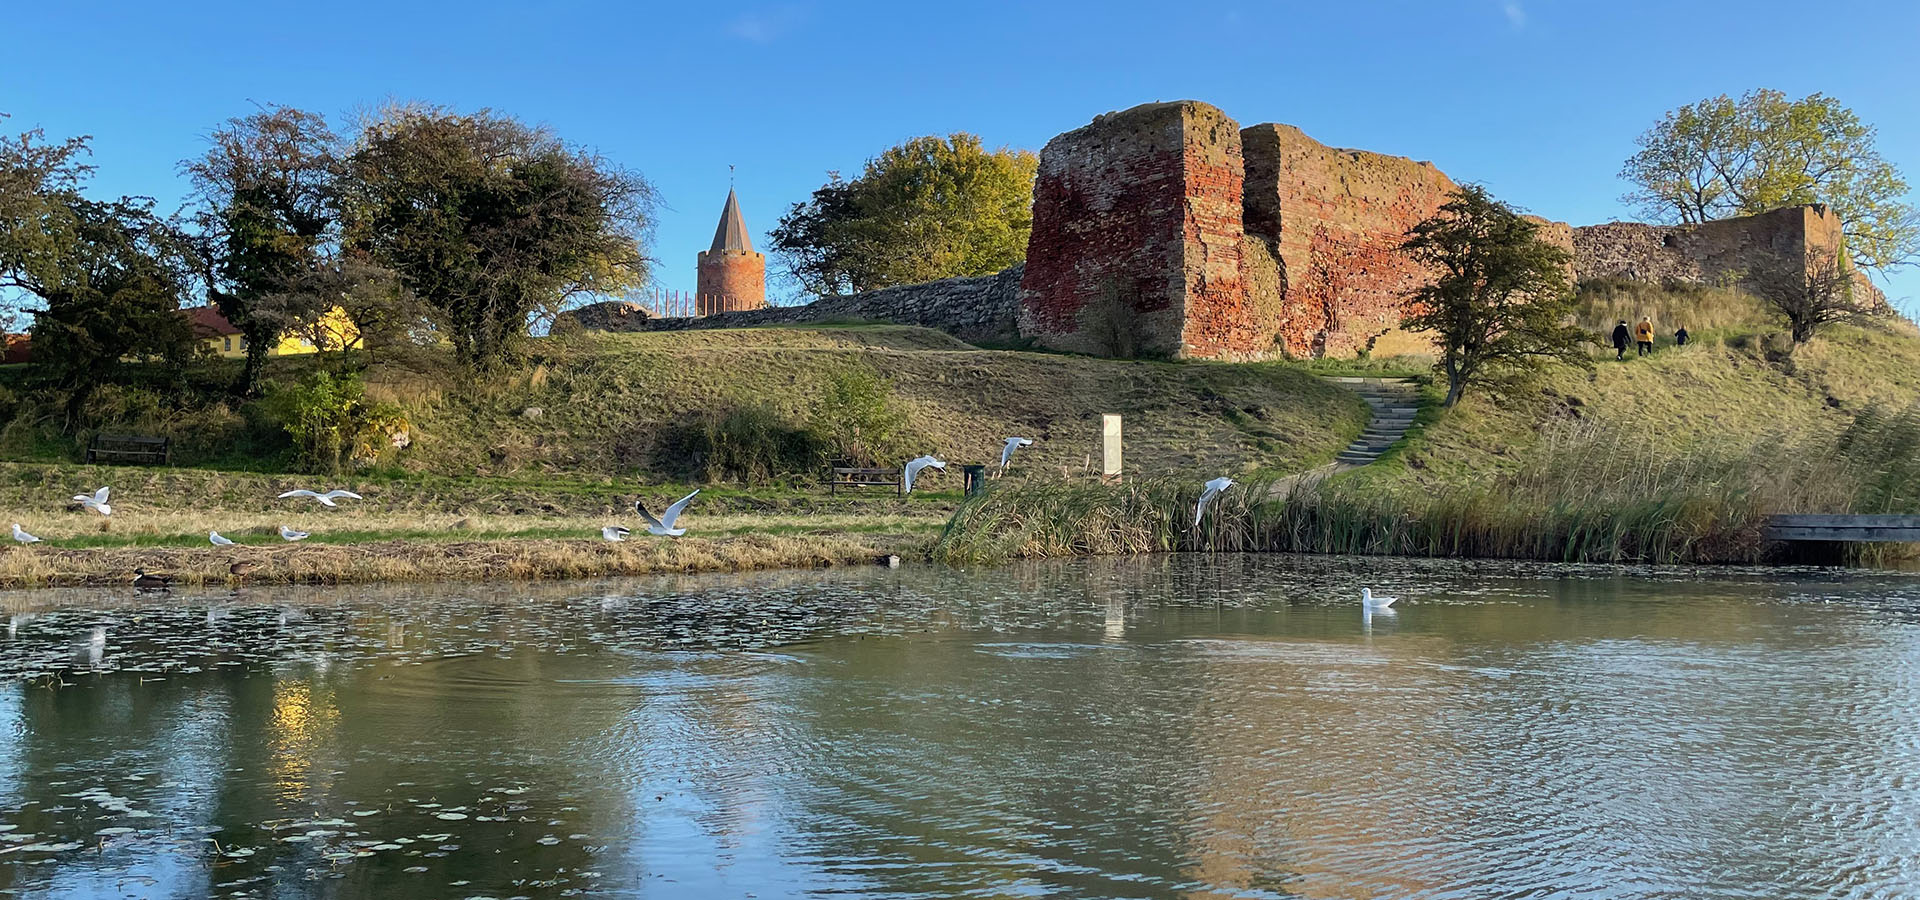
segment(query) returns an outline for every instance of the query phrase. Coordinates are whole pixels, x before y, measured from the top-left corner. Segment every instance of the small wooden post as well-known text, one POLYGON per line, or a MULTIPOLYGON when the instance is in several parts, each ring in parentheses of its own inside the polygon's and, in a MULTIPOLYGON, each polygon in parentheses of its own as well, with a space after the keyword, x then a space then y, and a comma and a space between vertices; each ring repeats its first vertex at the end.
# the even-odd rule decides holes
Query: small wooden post
POLYGON ((1118 414, 1103 414, 1103 426, 1102 443, 1103 459, 1101 476, 1103 483, 1119 483, 1122 478, 1122 417, 1118 414))

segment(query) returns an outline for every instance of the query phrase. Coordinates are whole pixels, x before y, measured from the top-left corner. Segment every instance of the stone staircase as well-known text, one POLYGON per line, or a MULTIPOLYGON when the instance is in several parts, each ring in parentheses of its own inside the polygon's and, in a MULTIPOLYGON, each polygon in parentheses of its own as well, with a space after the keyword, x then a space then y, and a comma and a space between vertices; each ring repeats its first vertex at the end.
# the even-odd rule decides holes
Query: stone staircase
POLYGON ((1418 409, 1417 386, 1413 382, 1401 379, 1356 377, 1325 377, 1330 383, 1357 393, 1368 403, 1372 413, 1369 423, 1357 439, 1335 457, 1336 466, 1344 468, 1369 464, 1402 438, 1410 427, 1418 409))

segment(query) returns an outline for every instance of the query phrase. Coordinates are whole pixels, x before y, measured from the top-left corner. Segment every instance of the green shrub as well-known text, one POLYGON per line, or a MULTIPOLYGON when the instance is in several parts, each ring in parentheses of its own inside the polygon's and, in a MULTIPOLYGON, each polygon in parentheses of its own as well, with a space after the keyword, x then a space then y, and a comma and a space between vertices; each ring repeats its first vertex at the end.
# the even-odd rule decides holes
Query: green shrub
POLYGON ((721 416, 708 416, 701 422, 698 439, 692 449, 708 481, 737 481, 750 484, 763 484, 780 477, 803 476, 815 472, 825 461, 827 449, 811 429, 796 426, 768 405, 753 405, 735 409, 721 416))
POLYGON ((275 384, 265 402, 267 413, 281 421, 294 446, 298 464, 309 471, 335 473, 345 465, 373 464, 408 431, 408 423, 399 407, 367 399, 363 382, 357 375, 338 376, 319 370, 297 384, 275 384))
POLYGON ((835 372, 824 387, 821 400, 815 411, 812 426, 818 440, 834 458, 855 465, 872 465, 895 462, 908 442, 907 417, 893 397, 891 382, 867 368, 848 367, 835 372))

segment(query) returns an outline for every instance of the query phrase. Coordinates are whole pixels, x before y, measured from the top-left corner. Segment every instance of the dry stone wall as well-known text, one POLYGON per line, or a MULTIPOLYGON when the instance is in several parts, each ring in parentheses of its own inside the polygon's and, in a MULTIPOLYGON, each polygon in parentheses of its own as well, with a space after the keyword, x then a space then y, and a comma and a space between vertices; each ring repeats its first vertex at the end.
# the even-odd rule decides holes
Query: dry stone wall
POLYGON ((749 327, 766 325, 815 323, 839 321, 868 321, 915 325, 946 331, 965 341, 980 343, 1005 343, 1017 339, 1018 288, 1023 268, 1016 266, 994 275, 949 279, 823 299, 805 305, 720 313, 700 318, 659 318, 627 320, 622 328, 612 330, 651 331, 749 327))

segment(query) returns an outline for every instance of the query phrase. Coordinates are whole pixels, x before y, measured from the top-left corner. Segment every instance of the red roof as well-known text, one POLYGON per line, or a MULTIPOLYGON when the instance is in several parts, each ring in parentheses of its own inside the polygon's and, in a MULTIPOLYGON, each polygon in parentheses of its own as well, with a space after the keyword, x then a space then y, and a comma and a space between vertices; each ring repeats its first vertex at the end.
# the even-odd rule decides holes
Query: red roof
POLYGON ((183 309, 189 320, 190 325, 196 337, 204 338, 228 335, 238 335, 242 331, 233 325, 212 306, 200 306, 183 309))

